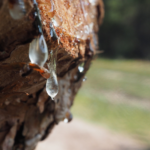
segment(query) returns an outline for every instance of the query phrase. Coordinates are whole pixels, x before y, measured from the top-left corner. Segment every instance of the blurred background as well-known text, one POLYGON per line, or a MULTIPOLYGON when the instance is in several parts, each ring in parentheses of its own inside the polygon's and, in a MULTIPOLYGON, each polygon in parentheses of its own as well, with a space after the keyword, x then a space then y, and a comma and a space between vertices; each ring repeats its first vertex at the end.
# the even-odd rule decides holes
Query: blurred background
MULTIPOLYGON (((53 132, 49 139, 44 142, 51 143, 51 146, 56 150, 112 150, 150 150, 150 60, 150 0, 104 0, 105 8, 105 16, 103 24, 100 28, 99 37, 99 42, 100 50, 105 51, 98 56, 93 62, 91 67, 87 74, 87 81, 84 82, 82 87, 77 95, 72 108, 72 112, 74 116, 74 120, 68 125, 61 123, 53 132)), ((42 143, 38 145, 39 149, 43 148, 42 143)))

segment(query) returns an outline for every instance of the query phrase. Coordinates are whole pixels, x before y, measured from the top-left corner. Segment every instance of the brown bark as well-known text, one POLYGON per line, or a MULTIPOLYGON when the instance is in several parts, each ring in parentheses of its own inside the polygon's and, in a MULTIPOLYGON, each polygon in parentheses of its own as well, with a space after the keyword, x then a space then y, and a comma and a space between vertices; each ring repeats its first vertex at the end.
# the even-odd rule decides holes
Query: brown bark
POLYGON ((85 20, 83 11, 90 12, 91 8, 86 8, 83 10, 82 2, 88 2, 85 0, 53 0, 55 10, 49 13, 48 14, 48 9, 44 9, 46 4, 48 8, 52 6, 51 0, 47 3, 48 0, 37 0, 40 10, 42 21, 43 29, 42 29, 48 46, 49 52, 52 48, 57 54, 57 74, 59 85, 59 92, 55 99, 55 103, 47 94, 45 88, 46 79, 41 74, 41 70, 36 66, 27 65, 29 62, 29 44, 38 34, 33 13, 34 15, 34 10, 32 1, 25 0, 27 11, 26 15, 23 19, 15 20, 10 16, 8 9, 8 0, 0 1, 0 74, 0 149, 7 150, 13 149, 22 150, 33 150, 39 140, 44 140, 51 131, 53 127, 66 117, 71 121, 72 116, 69 110, 73 103, 74 98, 82 83, 85 74, 89 68, 92 58, 95 52, 95 39, 98 28, 98 22, 102 23, 103 14, 104 14, 102 1, 100 0, 94 5, 90 3, 89 4, 92 8, 94 19, 89 15, 87 20, 85 20), (85 39, 77 39, 74 26, 78 19, 83 22, 80 28, 78 28, 79 31, 83 29, 85 25, 91 21, 95 24, 92 33, 88 34, 85 39), (52 30, 49 25, 52 20, 50 19, 56 15, 59 21, 63 20, 59 27, 53 26, 60 40, 60 44, 58 45, 55 39, 51 37, 50 31, 52 30), (84 62, 84 70, 81 74, 78 70, 78 65, 82 62, 84 62), (74 15, 75 19, 72 19, 72 15, 74 15))

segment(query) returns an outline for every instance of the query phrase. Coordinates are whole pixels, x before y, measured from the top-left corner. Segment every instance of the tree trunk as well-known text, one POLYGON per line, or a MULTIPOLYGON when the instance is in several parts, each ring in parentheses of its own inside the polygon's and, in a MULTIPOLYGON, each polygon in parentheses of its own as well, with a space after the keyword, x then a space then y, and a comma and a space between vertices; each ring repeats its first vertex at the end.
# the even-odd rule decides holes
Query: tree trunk
MULTIPOLYGON (((10 14, 9 11, 14 9, 17 0, 5 0, 0 2, 0 82, 0 149, 5 150, 33 150, 38 142, 39 140, 44 140, 56 124, 65 119, 67 119, 68 122, 72 120, 72 116, 69 110, 73 103, 74 98, 81 85, 86 72, 89 68, 92 58, 95 53, 97 38, 96 34, 98 30, 98 24, 101 23, 104 15, 103 4, 101 0, 97 1, 91 1, 91 3, 87 0, 37 0, 38 6, 34 0, 24 0, 26 11, 25 16, 20 19, 13 19, 10 14), (56 57, 57 55, 57 75, 59 87, 59 92, 53 101, 48 95, 45 88, 46 80, 51 74, 42 70, 38 65, 29 63, 29 43, 41 34, 44 35, 49 51, 53 50, 56 57), (40 22, 37 6, 40 10, 41 22, 40 22), (38 25, 42 24, 42 31, 40 31, 38 25), (78 70, 78 66, 82 64, 82 70, 78 70)), ((47 65, 50 59, 45 63, 44 67, 48 69, 47 65)))

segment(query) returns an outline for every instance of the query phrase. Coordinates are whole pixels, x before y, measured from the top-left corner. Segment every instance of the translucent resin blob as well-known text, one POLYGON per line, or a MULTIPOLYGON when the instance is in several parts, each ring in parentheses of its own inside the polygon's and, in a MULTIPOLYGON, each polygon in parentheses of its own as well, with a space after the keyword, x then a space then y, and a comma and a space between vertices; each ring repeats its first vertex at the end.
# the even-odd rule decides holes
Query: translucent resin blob
POLYGON ((64 121, 64 123, 68 123, 69 122, 67 118, 65 118, 64 121))
POLYGON ((63 121, 65 122, 63 123, 69 123, 73 118, 73 117, 70 111, 68 110, 65 115, 65 117, 63 121))
POLYGON ((56 72, 56 55, 57 57, 56 53, 54 56, 53 51, 54 50, 51 50, 50 55, 50 63, 48 64, 50 75, 50 76, 47 80, 46 85, 46 89, 47 93, 52 99, 53 101, 54 99, 54 98, 58 93, 58 84, 56 72))
POLYGON ((9 10, 10 14, 13 19, 20 19, 24 17, 26 13, 25 4, 24 5, 24 0, 9 0, 9 10))
POLYGON ((50 78, 47 79, 46 85, 46 89, 47 93, 52 99, 53 101, 54 99, 54 98, 58 93, 58 83, 56 74, 53 69, 50 73, 50 78))
POLYGON ((84 77, 83 80, 84 83, 87 79, 87 77, 84 77))
POLYGON ((53 21, 54 26, 58 27, 62 25, 63 21, 61 17, 57 15, 54 15, 53 20, 52 18, 52 23, 53 21))
POLYGON ((79 72, 82 73, 84 70, 84 63, 81 63, 78 67, 79 72))
POLYGON ((30 43, 29 50, 29 56, 31 63, 33 63, 39 65, 41 67, 43 67, 48 58, 48 50, 47 45, 46 43, 43 35, 39 36, 41 37, 36 38, 30 43))

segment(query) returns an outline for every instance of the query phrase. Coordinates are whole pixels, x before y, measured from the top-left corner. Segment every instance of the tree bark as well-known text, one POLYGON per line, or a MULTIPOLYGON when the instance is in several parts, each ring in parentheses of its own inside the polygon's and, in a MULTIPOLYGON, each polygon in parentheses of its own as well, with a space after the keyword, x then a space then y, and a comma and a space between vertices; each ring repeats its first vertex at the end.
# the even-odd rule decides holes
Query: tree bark
MULTIPOLYGON (((5 0, 6 1, 0 1, 0 73, 0 149, 5 150, 33 150, 38 142, 45 139, 52 130, 55 125, 67 118, 69 122, 72 120, 72 116, 69 110, 73 103, 74 98, 82 83, 84 77, 91 63, 92 58, 96 51, 96 45, 97 39, 96 39, 99 25, 102 21, 104 15, 103 4, 101 0, 97 1, 96 0, 91 3, 87 0, 37 0, 40 11, 43 34, 46 40, 49 52, 53 49, 55 54, 57 54, 57 74, 59 86, 59 91, 54 101, 47 95, 45 87, 46 80, 37 65, 33 66, 29 64, 29 43, 39 34, 34 14, 35 10, 32 0, 25 0, 25 4, 27 12, 23 19, 15 20, 9 15, 9 1, 5 0), (91 23, 93 23, 90 33, 87 34, 84 28, 91 23), (50 33, 50 32, 54 29, 60 41, 58 45, 58 39, 53 38, 50 33), (80 72, 77 67, 82 63, 84 63, 84 71, 80 72), (55 18, 60 26, 55 26, 55 23, 51 18, 55 18), (50 26, 50 23, 54 24, 53 29, 50 26), (85 13, 89 16, 86 18, 85 13)), ((47 62, 44 67, 47 68, 47 62)))

